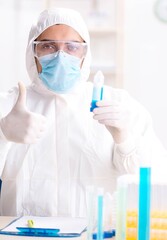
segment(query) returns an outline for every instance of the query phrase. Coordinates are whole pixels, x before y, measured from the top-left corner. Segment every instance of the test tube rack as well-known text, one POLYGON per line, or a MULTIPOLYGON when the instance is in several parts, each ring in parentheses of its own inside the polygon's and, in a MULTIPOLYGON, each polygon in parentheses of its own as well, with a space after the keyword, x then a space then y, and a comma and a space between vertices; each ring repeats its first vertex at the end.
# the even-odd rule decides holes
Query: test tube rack
MULTIPOLYGON (((138 215, 139 191, 138 193, 139 185, 139 177, 132 175, 125 175, 118 178, 117 191, 117 205, 116 228, 116 240, 138 240, 138 215)), ((161 179, 154 179, 151 183, 151 196, 150 227, 150 240, 167 240, 167 179, 165 183, 165 181, 161 179)))

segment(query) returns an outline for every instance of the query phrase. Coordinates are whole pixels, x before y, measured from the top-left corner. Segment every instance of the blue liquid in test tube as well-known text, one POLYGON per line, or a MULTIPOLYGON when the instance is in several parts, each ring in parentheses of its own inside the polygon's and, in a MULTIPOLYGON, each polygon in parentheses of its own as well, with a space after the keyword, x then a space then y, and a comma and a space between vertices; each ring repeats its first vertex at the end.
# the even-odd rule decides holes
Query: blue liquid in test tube
POLYGON ((103 91, 104 77, 103 73, 100 71, 98 71, 95 76, 94 79, 93 84, 94 84, 93 88, 92 101, 90 111, 92 112, 97 106, 96 107, 96 102, 102 100, 103 96, 103 91))
POLYGON ((138 240, 150 240, 150 210, 151 192, 151 167, 140 167, 140 173, 139 192, 139 209, 138 236, 138 240))
POLYGON ((104 189, 100 188, 98 190, 98 196, 97 211, 98 209, 97 214, 97 240, 103 240, 103 190, 104 189))

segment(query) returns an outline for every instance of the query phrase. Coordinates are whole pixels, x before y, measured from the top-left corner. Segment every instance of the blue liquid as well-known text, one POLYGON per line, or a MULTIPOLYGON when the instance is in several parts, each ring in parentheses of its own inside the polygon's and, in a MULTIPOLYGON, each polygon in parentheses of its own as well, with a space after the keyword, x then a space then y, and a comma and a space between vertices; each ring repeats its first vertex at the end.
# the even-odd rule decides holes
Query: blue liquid
POLYGON ((103 87, 100 89, 94 88, 93 90, 93 94, 92 99, 90 111, 92 112, 94 109, 94 108, 98 107, 96 105, 96 101, 97 103, 100 99, 101 101, 103 97, 103 87))
POLYGON ((141 166, 140 170, 140 174, 139 193, 139 210, 138 229, 138 240, 149 240, 150 238, 150 209, 151 191, 151 169, 150 167, 146 168, 142 168, 141 166))
POLYGON ((103 196, 98 196, 98 214, 97 229, 97 240, 103 240, 103 196))
POLYGON ((91 105, 90 111, 92 112, 94 109, 94 108, 98 107, 96 105, 96 102, 99 100, 92 100, 91 105))

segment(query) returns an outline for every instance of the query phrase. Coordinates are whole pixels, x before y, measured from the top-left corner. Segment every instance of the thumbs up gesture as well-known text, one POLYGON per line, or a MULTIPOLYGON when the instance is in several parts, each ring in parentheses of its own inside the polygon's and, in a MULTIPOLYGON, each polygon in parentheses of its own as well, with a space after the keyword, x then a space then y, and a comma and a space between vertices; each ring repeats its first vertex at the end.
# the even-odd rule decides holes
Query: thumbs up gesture
POLYGON ((39 138, 41 137, 43 132, 44 132, 46 124, 46 119, 44 116, 29 111, 26 106, 26 89, 25 85, 21 82, 18 83, 19 87, 19 93, 18 98, 15 104, 12 109, 7 116, 1 119, 0 124, 1 129, 4 135, 8 141, 10 141, 18 143, 23 143, 27 144, 36 143, 39 138))

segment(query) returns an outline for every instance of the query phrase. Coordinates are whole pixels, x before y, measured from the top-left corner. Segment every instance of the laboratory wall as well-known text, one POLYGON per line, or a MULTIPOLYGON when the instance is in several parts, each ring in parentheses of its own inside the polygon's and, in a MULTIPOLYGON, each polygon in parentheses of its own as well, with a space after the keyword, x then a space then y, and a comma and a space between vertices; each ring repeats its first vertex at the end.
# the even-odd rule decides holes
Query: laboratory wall
MULTIPOLYGON (((156 133, 167 150, 167 22, 160 21, 155 14, 155 8, 156 0, 125 0, 124 9, 124 65, 124 87, 136 98, 147 107, 152 116, 156 133)), ((167 3, 162 12, 166 11, 166 17, 167 15, 167 3)))
MULTIPOLYGON (((123 39, 122 37, 123 52, 122 56, 123 60, 123 82, 122 87, 128 90, 132 96, 136 98, 145 105, 153 117, 153 121, 156 132, 166 149, 167 149, 167 130, 166 126, 167 120, 167 109, 166 105, 167 101, 167 96, 166 92, 167 86, 167 24, 159 20, 154 13, 154 7, 156 0, 122 0, 123 10, 123 39)), ((0 0, 0 27, 1 31, 0 46, 1 55, 0 60, 1 78, 0 91, 5 91, 16 85, 18 81, 22 81, 28 84, 29 80, 26 70, 25 63, 25 53, 29 30, 32 23, 35 19, 37 14, 45 8, 49 3, 49 1, 43 0, 0 0)), ((67 7, 72 7, 84 13, 90 5, 91 0, 68 0, 69 2, 67 7)), ((100 52, 103 52, 103 43, 106 48, 107 35, 105 40, 103 37, 100 52)), ((108 3, 116 0, 110 0, 101 5, 109 11, 108 3)), ((61 2, 64 7, 65 1, 54 0, 60 3, 58 5, 59 7, 61 2)), ((109 54, 109 52, 105 50, 105 55, 109 54)), ((99 2, 104 3, 104 0, 98 0, 99 2)))

